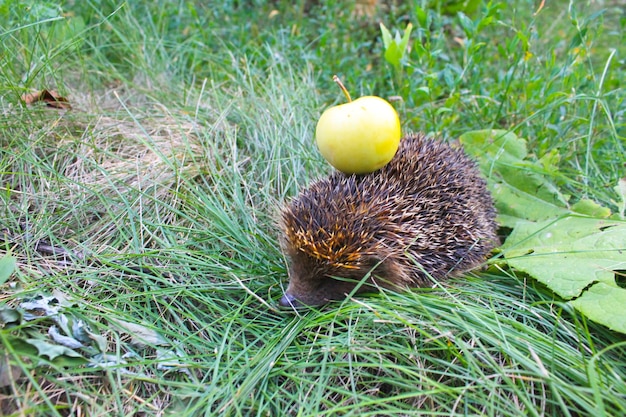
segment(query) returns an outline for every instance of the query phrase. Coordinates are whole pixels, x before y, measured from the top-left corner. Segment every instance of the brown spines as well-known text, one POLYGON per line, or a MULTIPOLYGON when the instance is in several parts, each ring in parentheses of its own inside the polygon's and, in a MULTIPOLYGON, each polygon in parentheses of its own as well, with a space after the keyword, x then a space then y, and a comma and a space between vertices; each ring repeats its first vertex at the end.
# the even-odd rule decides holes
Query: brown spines
POLYGON ((295 243, 294 248, 317 260, 326 262, 329 264, 345 268, 358 268, 355 264, 361 255, 361 247, 354 246, 354 243, 367 238, 363 232, 357 237, 354 233, 341 230, 327 231, 323 229, 319 228, 315 230, 297 230, 292 227, 287 230, 287 239, 291 242, 295 243))
MULTIPOLYGON (((330 266, 342 268, 354 269, 358 268, 358 262, 363 256, 368 254, 362 242, 370 242, 373 238, 373 233, 361 226, 357 223, 367 216, 367 209, 363 207, 357 207, 349 202, 339 202, 332 200, 335 196, 322 193, 322 184, 318 183, 313 185, 282 212, 282 228, 285 234, 283 247, 287 246, 287 253, 297 251, 330 266), (337 212, 350 214, 346 217, 338 216, 328 217, 337 212)), ((344 190, 340 186, 337 191, 344 190)))

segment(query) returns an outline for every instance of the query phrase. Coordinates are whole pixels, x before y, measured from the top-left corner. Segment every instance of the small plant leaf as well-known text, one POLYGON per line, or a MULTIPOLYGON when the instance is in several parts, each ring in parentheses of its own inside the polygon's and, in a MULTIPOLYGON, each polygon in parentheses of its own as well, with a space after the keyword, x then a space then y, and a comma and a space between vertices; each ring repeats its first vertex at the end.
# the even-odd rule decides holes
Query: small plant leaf
POLYGON ((10 255, 6 255, 0 259, 0 285, 4 284, 15 270, 16 263, 16 259, 10 255))
POLYGON ((30 300, 22 302, 19 306, 24 310, 24 319, 27 321, 36 320, 42 317, 56 316, 59 314, 61 307, 56 297, 44 295, 40 294, 30 300))
POLYGON ((158 361, 157 368, 158 370, 167 371, 173 370, 190 375, 190 371, 180 360, 180 358, 184 357, 184 353, 179 350, 156 348, 156 360, 158 361))
POLYGON ((571 210, 574 212, 598 218, 607 218, 611 215, 611 211, 609 208, 602 206, 596 202, 592 200, 586 199, 582 199, 576 203, 571 206, 571 210))
POLYGON ((461 11, 468 15, 472 15, 476 13, 480 4, 480 0, 454 0, 450 1, 443 1, 441 11, 445 14, 452 15, 456 14, 461 11))
POLYGON ((418 22, 421 28, 427 27, 427 14, 425 10, 418 6, 416 6, 414 10, 415 10, 415 14, 418 22))
POLYGON ((403 56, 405 55, 407 50, 411 32, 413 27, 411 23, 408 23, 403 36, 399 44, 399 48, 403 56))
POLYGON ((78 358, 82 358, 82 355, 75 351, 67 347, 53 344, 41 339, 30 338, 25 340, 25 342, 33 346, 37 349, 39 356, 47 356, 50 360, 54 360, 61 356, 65 356, 78 358))
POLYGON ((466 15, 462 12, 458 12, 457 16, 458 16, 460 24, 464 31, 467 37, 471 39, 475 33, 475 29, 474 22, 466 15))
POLYGON ((6 306, 0 306, 0 324, 7 325, 20 324, 22 317, 21 313, 17 310, 6 306))
POLYGON ((540 158, 539 161, 545 170, 549 172, 558 172, 558 164, 561 158, 559 153, 556 149, 552 149, 547 153, 540 158))
POLYGON ((57 327, 53 325, 49 328, 48 333, 52 340, 61 345, 67 347, 71 349, 78 349, 84 347, 82 343, 76 339, 72 337, 63 335, 58 331, 57 327))
POLYGON ((385 60, 395 68, 399 68, 408 49, 408 45, 413 24, 409 23, 406 28, 402 39, 397 31, 394 39, 389 30, 380 22, 380 26, 384 49, 385 49, 384 56, 385 60))
POLYGON ((380 23, 381 35, 382 35, 383 45, 385 49, 389 48, 393 40, 390 32, 383 23, 380 23))
POLYGON ((385 60, 390 64, 395 67, 399 67, 402 56, 402 54, 396 42, 392 42, 386 49, 384 55, 385 60))
MULTIPOLYGON (((100 352, 106 352, 107 350, 107 341, 106 337, 103 336, 93 332, 87 328, 85 328, 84 331, 89 338, 90 340, 95 342, 98 350, 100 352)), ((80 341, 83 338, 79 338, 80 341)))
POLYGON ((581 45, 584 41, 585 36, 587 32, 587 28, 584 28, 573 37, 571 41, 568 49, 571 50, 581 45))

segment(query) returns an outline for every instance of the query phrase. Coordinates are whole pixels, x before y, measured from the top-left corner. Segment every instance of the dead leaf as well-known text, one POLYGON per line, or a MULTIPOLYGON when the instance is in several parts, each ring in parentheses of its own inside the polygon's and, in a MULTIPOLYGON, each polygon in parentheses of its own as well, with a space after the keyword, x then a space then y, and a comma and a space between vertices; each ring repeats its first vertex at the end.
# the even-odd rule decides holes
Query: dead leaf
POLYGON ((32 105, 38 102, 43 102, 49 107, 59 109, 66 109, 68 110, 72 108, 69 102, 66 98, 61 96, 54 90, 47 91, 49 90, 44 89, 39 91, 23 94, 21 98, 27 105, 32 105))

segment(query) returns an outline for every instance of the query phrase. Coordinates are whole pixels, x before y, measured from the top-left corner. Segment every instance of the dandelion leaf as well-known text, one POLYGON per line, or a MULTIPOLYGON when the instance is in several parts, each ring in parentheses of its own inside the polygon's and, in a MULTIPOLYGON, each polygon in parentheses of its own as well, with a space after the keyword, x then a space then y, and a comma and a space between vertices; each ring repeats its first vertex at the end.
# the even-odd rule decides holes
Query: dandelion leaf
POLYGON ((74 350, 69 348, 68 347, 50 343, 42 339, 34 338, 30 338, 25 340, 25 342, 33 346, 37 349, 39 356, 47 356, 50 360, 54 360, 58 357, 63 356, 69 357, 82 358, 82 355, 74 350))
POLYGON ((3 327, 6 325, 15 325, 19 324, 22 318, 22 315, 20 311, 9 307, 4 305, 0 305, 0 323, 3 327))

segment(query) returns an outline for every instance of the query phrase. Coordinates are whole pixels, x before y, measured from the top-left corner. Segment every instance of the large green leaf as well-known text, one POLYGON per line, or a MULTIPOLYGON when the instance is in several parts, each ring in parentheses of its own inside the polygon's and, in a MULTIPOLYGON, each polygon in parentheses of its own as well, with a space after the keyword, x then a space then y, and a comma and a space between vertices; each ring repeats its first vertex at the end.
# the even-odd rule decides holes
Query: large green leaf
POLYGON ((500 224, 511 228, 521 219, 537 221, 553 218, 569 212, 567 201, 564 195, 560 193, 554 183, 541 174, 544 169, 539 161, 531 161, 525 160, 528 156, 525 140, 518 137, 510 131, 489 129, 469 132, 461 135, 459 139, 468 153, 472 155, 478 160, 481 170, 486 177, 498 211, 500 224))
MULTIPOLYGON (((581 200, 569 206, 568 198, 560 192, 554 181, 560 174, 557 169, 558 153, 552 152, 537 160, 527 153, 526 141, 505 130, 480 130, 466 133, 459 138, 466 151, 478 160, 481 170, 487 179, 499 216, 500 225, 513 228, 511 233, 502 247, 504 259, 510 267, 528 274, 543 283, 568 302, 591 319, 617 331, 626 333, 626 288, 621 288, 615 276, 626 269, 626 222, 622 220, 609 220, 610 210, 590 200, 581 200)), ((619 195, 626 194, 626 181, 622 181, 615 189, 619 195)), ((624 204, 616 203, 620 210, 613 218, 623 218, 624 204)))
POLYGON ((597 281, 616 284, 613 271, 626 268, 626 222, 570 215, 559 219, 541 222, 519 222, 502 247, 504 256, 510 266, 533 275, 566 300, 579 296, 586 287, 597 281))
POLYGON ((572 305, 593 320, 626 334, 626 289, 620 287, 616 281, 616 274, 621 270, 626 270, 626 221, 591 218, 573 214, 542 222, 519 221, 502 247, 504 258, 510 267, 527 273, 546 285, 565 300, 571 300, 572 305))

